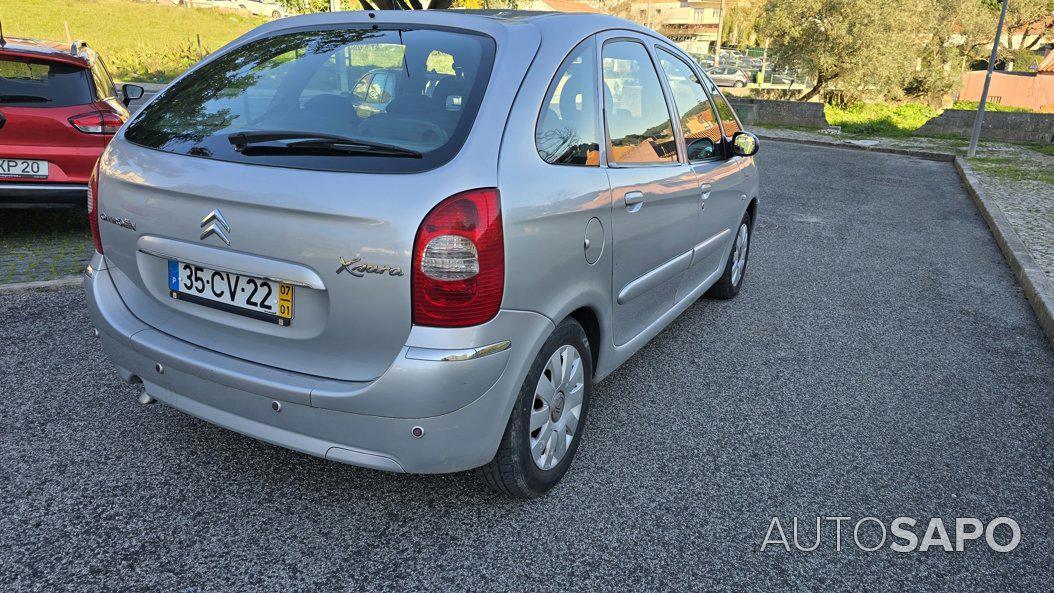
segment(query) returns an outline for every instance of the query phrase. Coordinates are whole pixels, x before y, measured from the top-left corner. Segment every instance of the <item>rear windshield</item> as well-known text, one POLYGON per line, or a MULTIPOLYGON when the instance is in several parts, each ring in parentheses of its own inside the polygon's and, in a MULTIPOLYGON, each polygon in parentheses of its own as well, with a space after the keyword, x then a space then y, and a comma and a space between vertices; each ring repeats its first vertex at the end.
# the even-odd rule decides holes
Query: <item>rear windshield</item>
POLYGON ((86 68, 68 64, 34 60, 7 56, 2 56, 0 60, 0 106, 54 107, 63 107, 88 104, 94 101, 86 68))
POLYGON ((127 129, 124 138, 139 145, 170 152, 227 161, 318 170, 360 172, 410 172, 431 169, 448 161, 459 151, 474 120, 491 71, 495 49, 494 40, 484 35, 419 27, 395 29, 364 27, 302 31, 273 36, 247 44, 220 57, 165 90, 154 102, 145 108, 127 129), (333 140, 347 141, 335 147, 333 140))

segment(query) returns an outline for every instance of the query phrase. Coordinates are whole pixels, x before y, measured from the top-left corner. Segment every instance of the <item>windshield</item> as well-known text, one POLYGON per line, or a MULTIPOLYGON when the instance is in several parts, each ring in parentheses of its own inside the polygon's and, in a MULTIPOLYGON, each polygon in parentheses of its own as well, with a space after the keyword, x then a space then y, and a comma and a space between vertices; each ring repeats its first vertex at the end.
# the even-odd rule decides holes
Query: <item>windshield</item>
POLYGON ((86 77, 86 68, 69 64, 4 56, 0 60, 0 106, 57 107, 63 107, 93 103, 90 85, 86 77))
POLYGON ((459 151, 474 120, 491 70, 495 51, 493 39, 482 35, 426 28, 376 29, 366 27, 303 31, 269 37, 244 45, 222 56, 168 88, 131 123, 124 136, 133 143, 170 152, 227 161, 332 171, 409 172, 431 169, 448 161, 459 151), (420 153, 420 158, 398 158, 392 150, 355 151, 241 150, 230 139, 262 133, 333 136, 420 153))

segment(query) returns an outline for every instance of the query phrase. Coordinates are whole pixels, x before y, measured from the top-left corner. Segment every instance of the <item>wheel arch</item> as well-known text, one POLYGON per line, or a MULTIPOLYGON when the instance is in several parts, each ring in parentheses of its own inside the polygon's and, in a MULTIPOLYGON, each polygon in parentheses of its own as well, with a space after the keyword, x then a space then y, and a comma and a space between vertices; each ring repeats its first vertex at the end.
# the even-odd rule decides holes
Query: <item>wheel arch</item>
POLYGON ((565 318, 571 318, 578 322, 585 332, 587 337, 592 361, 592 375, 596 375, 600 353, 600 346, 602 337, 602 333, 600 319, 596 311, 591 306, 582 306, 569 313, 565 318))

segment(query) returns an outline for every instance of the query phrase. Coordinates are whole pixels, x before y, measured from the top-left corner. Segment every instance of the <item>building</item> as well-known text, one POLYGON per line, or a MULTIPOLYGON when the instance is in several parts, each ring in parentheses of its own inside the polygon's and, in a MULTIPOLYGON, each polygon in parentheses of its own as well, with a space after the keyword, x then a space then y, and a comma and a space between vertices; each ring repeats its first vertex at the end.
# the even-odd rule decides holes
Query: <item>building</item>
MULTIPOLYGON (((1020 107, 1042 112, 1054 113, 1054 51, 1050 51, 1036 72, 1009 72, 997 71, 993 73, 988 96, 989 102, 1007 106, 1020 107)), ((976 102, 980 100, 986 74, 985 71, 964 72, 962 89, 959 96, 959 100, 976 102)))
POLYGON ((517 3, 517 8, 523 10, 547 11, 568 12, 593 13, 604 13, 604 11, 584 3, 567 0, 531 0, 517 3))
POLYGON ((702 54, 712 53, 717 40, 721 18, 722 1, 718 0, 684 1, 669 0, 634 0, 630 4, 628 18, 660 32, 679 44, 682 48, 691 53, 702 54))

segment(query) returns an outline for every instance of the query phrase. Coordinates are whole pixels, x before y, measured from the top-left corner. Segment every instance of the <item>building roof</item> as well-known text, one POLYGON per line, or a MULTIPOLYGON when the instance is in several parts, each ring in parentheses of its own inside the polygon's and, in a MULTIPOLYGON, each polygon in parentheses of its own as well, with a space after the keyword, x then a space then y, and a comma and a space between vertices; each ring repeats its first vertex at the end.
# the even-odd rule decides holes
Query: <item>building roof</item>
POLYGON ((585 4, 568 0, 541 0, 544 4, 549 6, 552 10, 562 12, 568 12, 591 13, 604 14, 604 11, 585 4))
POLYGON ((1040 64, 1038 69, 1038 73, 1047 74, 1054 74, 1054 51, 1050 51, 1047 55, 1045 59, 1040 64))

